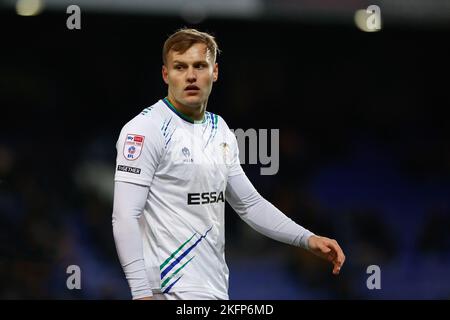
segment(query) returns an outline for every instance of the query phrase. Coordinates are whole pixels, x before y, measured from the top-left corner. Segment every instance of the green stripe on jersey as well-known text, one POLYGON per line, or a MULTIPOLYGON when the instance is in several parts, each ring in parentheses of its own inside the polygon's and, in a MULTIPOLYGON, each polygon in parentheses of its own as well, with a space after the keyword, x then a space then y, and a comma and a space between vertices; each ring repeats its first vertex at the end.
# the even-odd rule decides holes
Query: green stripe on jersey
POLYGON ((187 240, 175 251, 161 264, 160 269, 161 271, 170 261, 190 240, 194 237, 196 233, 195 233, 187 240))
POLYGON ((161 290, 174 276, 190 262, 195 256, 193 257, 186 262, 173 273, 169 276, 171 277, 166 278, 166 280, 164 280, 164 281, 161 285, 161 290))

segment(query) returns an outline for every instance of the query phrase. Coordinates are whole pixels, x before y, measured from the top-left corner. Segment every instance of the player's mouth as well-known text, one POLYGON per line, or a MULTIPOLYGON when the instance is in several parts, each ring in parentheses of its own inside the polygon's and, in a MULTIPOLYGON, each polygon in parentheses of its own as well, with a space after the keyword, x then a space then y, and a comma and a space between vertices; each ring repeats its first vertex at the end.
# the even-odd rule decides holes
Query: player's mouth
POLYGON ((195 94, 200 91, 200 88, 194 85, 189 85, 183 90, 189 94, 195 94))

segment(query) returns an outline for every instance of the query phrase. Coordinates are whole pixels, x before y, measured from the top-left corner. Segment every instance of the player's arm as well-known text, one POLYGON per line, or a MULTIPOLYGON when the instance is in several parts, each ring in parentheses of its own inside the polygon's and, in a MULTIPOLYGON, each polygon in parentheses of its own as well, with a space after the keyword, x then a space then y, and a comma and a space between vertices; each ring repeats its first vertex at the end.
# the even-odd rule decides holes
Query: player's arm
POLYGON ((159 125, 147 117, 137 117, 123 127, 116 145, 117 151, 114 198, 113 215, 113 230, 116 247, 123 270, 130 287, 133 299, 146 299, 152 296, 152 291, 145 268, 141 233, 139 219, 143 212, 155 171, 161 159, 164 144, 159 125))
POLYGON ((242 172, 239 174, 229 177, 226 192, 226 198, 228 202, 244 221, 257 231, 273 239, 293 245, 302 247, 312 252, 318 256, 332 262, 334 266, 333 273, 337 275, 345 259, 343 252, 335 240, 329 239, 325 237, 316 236, 310 231, 304 228, 289 218, 273 205, 265 199, 258 193, 245 174, 242 172))
POLYGON ((143 211, 148 193, 148 187, 146 186, 116 180, 115 184, 112 221, 114 238, 118 255, 131 291, 133 299, 149 299, 153 294, 145 270, 141 233, 138 221, 143 211))
POLYGON ((308 240, 313 234, 313 233, 297 224, 285 215, 272 204, 262 197, 257 191, 243 172, 241 174, 229 177, 226 190, 226 200, 244 221, 257 231, 275 240, 292 245, 308 248, 308 240))
POLYGON ((242 169, 239 158, 239 150, 236 138, 232 132, 228 131, 232 154, 232 159, 229 165, 229 170, 226 194, 226 198, 228 202, 244 221, 257 231, 269 237, 282 242, 305 248, 320 257, 332 262, 334 266, 333 273, 338 274, 345 260, 345 256, 336 241, 325 237, 318 236, 294 222, 259 194, 249 180, 242 169))

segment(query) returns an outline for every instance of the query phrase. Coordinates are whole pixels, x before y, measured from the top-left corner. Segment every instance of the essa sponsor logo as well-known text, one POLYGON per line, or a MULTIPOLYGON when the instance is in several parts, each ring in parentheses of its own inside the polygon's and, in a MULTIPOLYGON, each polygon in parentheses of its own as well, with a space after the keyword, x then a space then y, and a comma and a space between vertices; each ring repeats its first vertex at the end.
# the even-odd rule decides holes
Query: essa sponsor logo
POLYGON ((128 160, 136 160, 140 155, 142 150, 145 137, 145 136, 133 134, 127 134, 124 145, 123 153, 124 157, 128 160))
POLYGON ((122 165, 118 165, 117 170, 120 171, 136 174, 140 174, 141 173, 141 169, 139 168, 126 166, 122 165))
POLYGON ((188 193, 187 198, 187 204, 190 205, 210 204, 213 203, 224 202, 224 196, 223 191, 218 192, 220 193, 215 192, 193 193, 188 193))

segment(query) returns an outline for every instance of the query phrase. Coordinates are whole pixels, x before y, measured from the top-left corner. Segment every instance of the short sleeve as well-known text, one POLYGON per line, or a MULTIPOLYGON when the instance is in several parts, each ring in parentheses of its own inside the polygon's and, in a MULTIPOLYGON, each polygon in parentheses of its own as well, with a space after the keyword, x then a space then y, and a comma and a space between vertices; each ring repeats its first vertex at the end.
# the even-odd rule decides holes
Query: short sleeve
POLYGON ((228 129, 228 133, 231 147, 231 157, 232 157, 230 165, 229 170, 228 176, 230 177, 235 176, 240 174, 244 174, 243 170, 240 163, 239 154, 239 148, 236 137, 232 131, 228 129))
POLYGON ((115 181, 122 181, 134 183, 147 186, 150 186, 157 168, 162 157, 164 146, 161 133, 157 128, 158 127, 147 118, 135 118, 123 127, 116 144, 117 155, 116 160, 115 177, 115 181))

